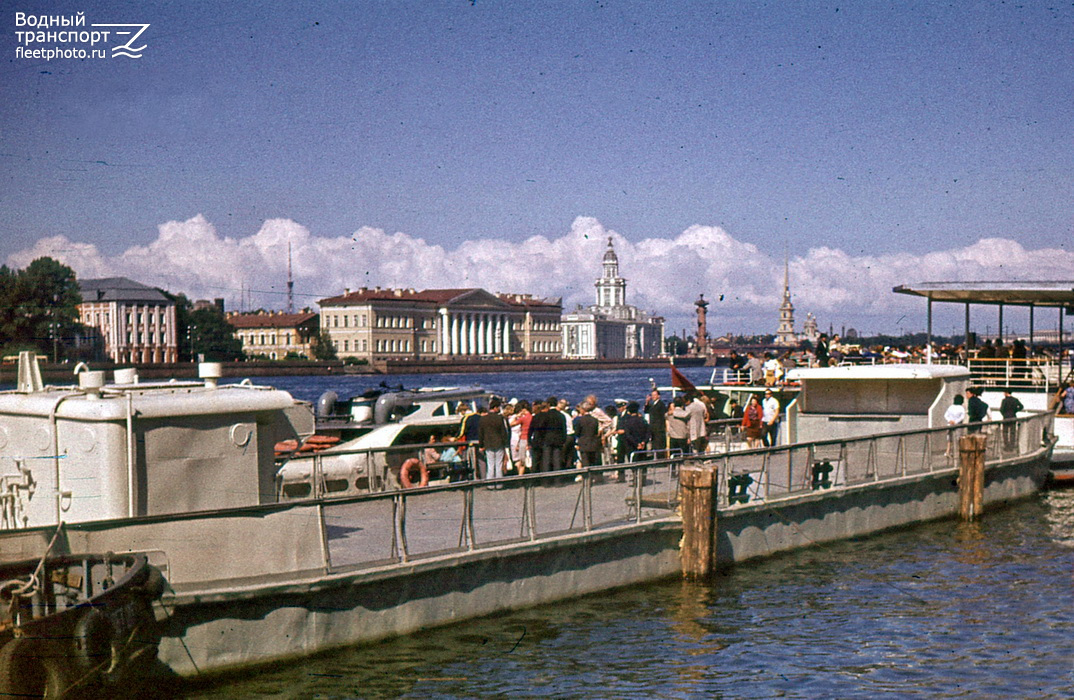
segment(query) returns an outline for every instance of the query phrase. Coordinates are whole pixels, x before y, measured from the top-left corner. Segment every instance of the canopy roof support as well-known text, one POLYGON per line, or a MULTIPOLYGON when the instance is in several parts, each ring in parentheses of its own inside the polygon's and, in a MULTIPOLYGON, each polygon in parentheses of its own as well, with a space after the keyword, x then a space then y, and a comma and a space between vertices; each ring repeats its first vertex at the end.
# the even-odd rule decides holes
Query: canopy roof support
POLYGON ((1074 315, 1074 281, 1012 281, 986 282, 928 282, 913 286, 901 285, 892 289, 896 293, 926 297, 928 305, 927 337, 931 346, 933 330, 933 301, 963 303, 965 307, 964 344, 968 352, 971 344, 970 319, 970 305, 998 305, 998 340, 1002 343, 1004 339, 1004 306, 1021 306, 1029 308, 1029 350, 1036 346, 1035 309, 1040 306, 1057 308, 1059 315, 1057 344, 1061 361, 1065 345, 1064 314, 1074 315))

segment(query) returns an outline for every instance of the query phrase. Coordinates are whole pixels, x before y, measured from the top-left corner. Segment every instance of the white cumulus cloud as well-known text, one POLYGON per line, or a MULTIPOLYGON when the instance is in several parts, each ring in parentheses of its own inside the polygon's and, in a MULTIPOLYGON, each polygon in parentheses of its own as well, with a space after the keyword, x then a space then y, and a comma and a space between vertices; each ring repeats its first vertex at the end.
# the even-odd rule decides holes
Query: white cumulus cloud
POLYGON ((565 311, 594 303, 594 280, 600 276, 602 256, 611 238, 628 288, 628 302, 667 318, 669 334, 694 328, 693 302, 703 293, 709 301, 709 327, 713 333, 775 332, 787 263, 799 327, 807 311, 815 314, 821 327, 855 326, 863 332, 894 331, 896 319, 913 318, 902 324, 907 330, 925 327, 922 302, 892 293, 893 286, 928 281, 1009 280, 1055 280, 1071 278, 1074 254, 1063 249, 1028 249, 1014 240, 990 238, 962 248, 937 250, 926 254, 857 255, 822 246, 785 261, 777 251, 764 250, 716 226, 693 225, 676 236, 629 241, 594 218, 579 216, 560 237, 537 236, 518 242, 487 239, 467 240, 450 250, 405 233, 362 227, 347 237, 322 238, 289 218, 266 220, 258 231, 244 238, 222 237, 211 222, 199 214, 187 220, 162 223, 154 240, 109 256, 92 244, 55 235, 8 257, 7 265, 22 268, 38 257, 51 256, 72 267, 81 278, 123 276, 196 299, 224 297, 228 308, 284 308, 289 244, 297 307, 315 306, 317 300, 360 287, 483 288, 493 292, 518 292, 562 299, 565 311))

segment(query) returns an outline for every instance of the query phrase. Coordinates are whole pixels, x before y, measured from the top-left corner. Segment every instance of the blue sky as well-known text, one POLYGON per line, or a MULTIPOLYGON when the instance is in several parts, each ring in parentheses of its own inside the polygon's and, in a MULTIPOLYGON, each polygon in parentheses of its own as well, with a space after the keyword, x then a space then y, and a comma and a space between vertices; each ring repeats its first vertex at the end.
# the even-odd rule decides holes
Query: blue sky
POLYGON ((605 237, 614 236, 633 302, 683 324, 698 293, 726 300, 713 310, 734 332, 774 330, 785 256, 789 258, 799 320, 811 309, 823 324, 884 331, 909 308, 889 287, 929 279, 1074 278, 1074 147, 1074 6, 1043 3, 475 2, 229 3, 0 3, 5 61, 0 68, 0 259, 19 266, 36 253, 63 258, 82 275, 125 274, 195 296, 222 296, 239 305, 238 286, 255 289, 250 304, 278 307, 288 239, 296 250, 296 286, 313 300, 349 285, 474 286, 563 297, 566 307, 589 302, 605 237), (74 14, 80 10, 90 23, 149 23, 142 59, 17 59, 15 14, 74 14))

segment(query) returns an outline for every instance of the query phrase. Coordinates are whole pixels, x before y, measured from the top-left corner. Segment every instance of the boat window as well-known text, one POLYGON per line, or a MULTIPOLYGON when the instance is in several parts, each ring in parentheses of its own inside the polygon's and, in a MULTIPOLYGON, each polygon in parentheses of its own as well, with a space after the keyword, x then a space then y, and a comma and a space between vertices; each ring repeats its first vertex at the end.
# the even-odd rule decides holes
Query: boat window
POLYGON ((327 492, 332 493, 336 493, 346 491, 349 486, 349 481, 345 479, 330 479, 325 481, 325 487, 327 492))
POLYGON ((311 485, 307 482, 300 482, 298 483, 288 483, 283 485, 283 494, 285 498, 308 498, 312 492, 311 485))

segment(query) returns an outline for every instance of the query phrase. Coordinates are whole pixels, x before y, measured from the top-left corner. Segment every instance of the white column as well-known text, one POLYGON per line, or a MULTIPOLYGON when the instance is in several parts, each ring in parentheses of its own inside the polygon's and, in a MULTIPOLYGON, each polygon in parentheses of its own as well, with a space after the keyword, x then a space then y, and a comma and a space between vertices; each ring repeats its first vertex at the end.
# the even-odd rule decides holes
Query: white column
POLYGON ((503 314, 497 314, 495 318, 493 333, 494 352, 498 355, 503 353, 502 335, 503 325, 503 314))
POLYGON ((440 345, 439 354, 447 355, 449 352, 449 324, 446 309, 440 309, 440 331, 439 333, 440 345))
POLYGON ((505 316, 504 320, 503 339, 503 350, 504 354, 509 354, 512 352, 511 345, 511 340, 512 324, 510 316, 505 316))
POLYGON ((475 354, 477 346, 477 331, 475 315, 471 313, 467 314, 468 320, 468 354, 475 354))
POLYGON ((459 351, 459 319, 457 314, 450 314, 449 317, 451 341, 450 348, 450 355, 457 355, 459 351))
POLYGON ((486 345, 487 353, 491 355, 495 354, 494 319, 491 314, 487 314, 485 319, 486 327, 486 345))
POLYGON ((484 355, 486 351, 484 327, 485 321, 484 314, 475 314, 476 326, 476 349, 478 355, 484 355))

